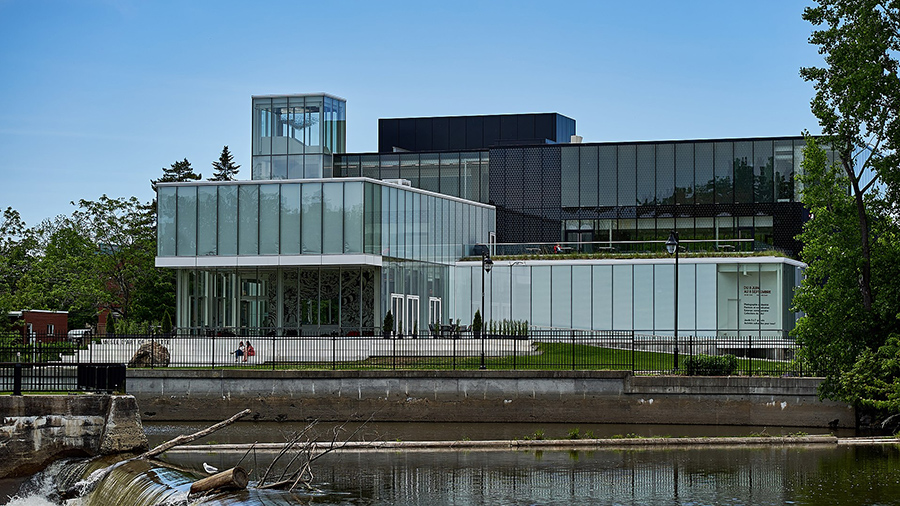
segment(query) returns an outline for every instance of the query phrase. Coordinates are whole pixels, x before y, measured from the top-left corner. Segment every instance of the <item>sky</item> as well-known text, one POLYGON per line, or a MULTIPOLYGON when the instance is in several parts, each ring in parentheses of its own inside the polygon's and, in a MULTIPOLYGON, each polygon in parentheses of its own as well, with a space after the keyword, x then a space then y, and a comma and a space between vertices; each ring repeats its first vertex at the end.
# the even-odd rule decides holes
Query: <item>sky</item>
POLYGON ((231 2, 224 0, 0 0, 0 209, 15 208, 29 226, 76 209, 70 202, 103 196, 153 199, 150 180, 162 176, 162 169, 185 157, 205 179, 226 144, 241 167, 238 179, 250 179, 251 95, 327 92, 347 99, 348 152, 377 151, 377 118, 426 116, 556 112, 574 118, 584 142, 761 137, 820 133, 809 107, 814 88, 799 77, 799 67, 823 64, 816 48, 807 43, 813 27, 800 18, 810 0, 548 1, 284 1, 231 2))

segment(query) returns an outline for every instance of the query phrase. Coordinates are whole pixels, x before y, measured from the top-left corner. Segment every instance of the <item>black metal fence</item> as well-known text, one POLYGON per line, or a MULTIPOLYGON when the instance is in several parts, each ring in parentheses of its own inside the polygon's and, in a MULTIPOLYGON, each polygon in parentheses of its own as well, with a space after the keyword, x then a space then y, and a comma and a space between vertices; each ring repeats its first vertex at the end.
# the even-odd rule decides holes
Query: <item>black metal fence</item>
MULTIPOLYGON (((803 375, 802 363, 795 358, 798 347, 791 338, 756 336, 729 338, 710 336, 670 336, 642 335, 631 332, 596 332, 565 330, 528 330, 521 335, 481 334, 456 329, 452 332, 433 332, 416 336, 352 335, 337 331, 326 336, 254 335, 234 336, 220 332, 162 335, 112 335, 92 338, 81 344, 34 341, 30 344, 0 345, 0 362, 28 364, 32 370, 58 371, 60 375, 77 379, 79 366, 101 364, 123 364, 133 368, 157 368, 161 367, 354 370, 624 370, 639 374, 766 375, 803 375)), ((9 391, 10 387, 0 385, 0 390, 9 391)))

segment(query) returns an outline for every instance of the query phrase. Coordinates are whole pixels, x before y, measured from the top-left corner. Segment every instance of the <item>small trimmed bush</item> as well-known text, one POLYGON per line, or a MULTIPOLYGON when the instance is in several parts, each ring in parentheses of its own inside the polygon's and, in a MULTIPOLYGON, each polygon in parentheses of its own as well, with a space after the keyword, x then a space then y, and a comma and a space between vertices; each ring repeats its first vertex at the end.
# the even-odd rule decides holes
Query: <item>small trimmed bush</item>
POLYGON ((736 357, 732 354, 718 356, 702 355, 696 355, 688 358, 684 363, 689 375, 714 376, 727 376, 733 374, 737 368, 738 364, 736 357))

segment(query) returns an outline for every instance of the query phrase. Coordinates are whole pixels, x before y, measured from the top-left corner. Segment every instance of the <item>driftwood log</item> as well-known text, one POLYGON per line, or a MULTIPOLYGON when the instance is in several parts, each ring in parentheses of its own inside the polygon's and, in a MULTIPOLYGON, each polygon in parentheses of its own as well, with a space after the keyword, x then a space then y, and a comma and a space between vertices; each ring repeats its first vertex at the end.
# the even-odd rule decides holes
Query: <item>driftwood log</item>
POLYGON ((60 497, 65 500, 83 496, 91 492, 97 484, 117 467, 132 461, 151 458, 179 445, 191 442, 199 438, 210 434, 222 428, 235 422, 250 413, 251 409, 245 409, 226 420, 213 425, 205 429, 189 435, 181 435, 138 456, 127 459, 101 469, 96 470, 87 478, 81 480, 68 489, 60 491, 60 497))
POLYGON ((194 494, 212 490, 225 489, 245 489, 249 481, 247 472, 240 466, 232 468, 194 482, 190 488, 190 494, 194 494))

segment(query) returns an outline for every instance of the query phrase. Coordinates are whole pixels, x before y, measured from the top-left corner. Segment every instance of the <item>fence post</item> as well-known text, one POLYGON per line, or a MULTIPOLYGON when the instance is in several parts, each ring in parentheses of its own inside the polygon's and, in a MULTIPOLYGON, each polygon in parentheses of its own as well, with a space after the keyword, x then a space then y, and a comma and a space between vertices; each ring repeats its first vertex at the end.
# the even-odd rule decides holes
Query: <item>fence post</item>
POLYGON ((457 340, 451 338, 452 346, 452 369, 455 370, 456 368, 456 344, 457 340))
POLYGON ((633 375, 635 372, 635 335, 633 330, 629 333, 631 333, 631 371, 633 375))
POLYGON ((576 370, 576 346, 575 342, 576 338, 575 335, 575 330, 573 329, 571 330, 572 350, 572 370, 576 370))
POLYGON ((693 363, 694 365, 693 356, 693 336, 692 333, 689 337, 689 359, 688 376, 693 375, 693 363))
POLYGON ((23 369, 21 363, 17 362, 14 366, 13 395, 18 396, 22 396, 22 381, 23 369))
POLYGON ((336 337, 332 332, 332 370, 336 370, 336 337))
POLYGON ((396 349, 396 343, 399 338, 400 337, 393 339, 392 340, 392 369, 396 371, 396 362, 397 358, 396 349))
POLYGON ((749 366, 749 370, 748 375, 752 377, 753 373, 753 369, 752 348, 752 335, 751 333, 748 337, 748 352, 749 366))
POLYGON ((273 334, 272 339, 272 347, 271 345, 272 355, 271 359, 272 365, 273 372, 276 368, 275 362, 276 350, 276 344, 277 342, 275 337, 273 334))
POLYGON ((150 350, 151 364, 151 369, 155 369, 155 353, 156 349, 155 342, 155 338, 154 336, 150 336, 151 344, 150 350))

